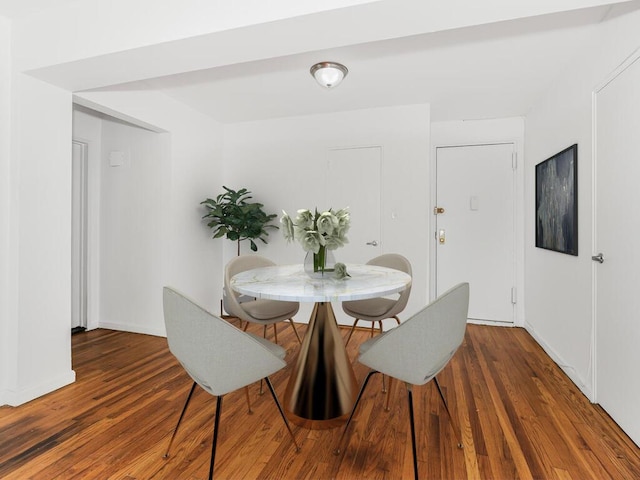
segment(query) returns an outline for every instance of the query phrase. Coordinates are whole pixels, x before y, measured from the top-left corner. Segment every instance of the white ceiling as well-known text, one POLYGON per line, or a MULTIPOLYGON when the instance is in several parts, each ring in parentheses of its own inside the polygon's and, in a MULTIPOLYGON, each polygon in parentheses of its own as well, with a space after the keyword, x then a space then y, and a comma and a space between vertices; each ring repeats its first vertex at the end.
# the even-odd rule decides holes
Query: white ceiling
POLYGON ((420 35, 226 66, 119 85, 119 89, 157 89, 224 123, 228 123, 385 106, 424 103, 431 103, 432 119, 436 121, 504 117, 525 115, 529 107, 554 78, 570 65, 572 59, 585 48, 595 26, 612 13, 610 6, 592 8, 420 35), (326 60, 337 61, 346 65, 350 72, 341 85, 331 90, 326 90, 317 85, 308 72, 312 64, 326 60))
MULTIPOLYGON (((224 123, 228 123, 406 104, 430 103, 433 121, 506 117, 524 115, 546 87, 566 70, 577 55, 588 54, 589 42, 598 23, 617 15, 640 8, 640 0, 633 1, 518 19, 356 44, 328 50, 319 50, 225 65, 212 68, 125 83, 96 90, 159 90, 224 123), (311 64, 328 60, 344 63, 350 71, 343 83, 335 89, 325 90, 317 85, 309 73, 311 64)), ((27 10, 71 3, 76 0, 0 0, 0 15, 22 15, 27 10)), ((255 43, 261 38, 245 37, 245 41, 255 43)), ((286 42, 296 43, 295 36, 286 42)))
POLYGON ((24 17, 44 10, 57 8, 66 4, 72 3, 79 0, 0 0, 0 15, 12 19, 24 17))

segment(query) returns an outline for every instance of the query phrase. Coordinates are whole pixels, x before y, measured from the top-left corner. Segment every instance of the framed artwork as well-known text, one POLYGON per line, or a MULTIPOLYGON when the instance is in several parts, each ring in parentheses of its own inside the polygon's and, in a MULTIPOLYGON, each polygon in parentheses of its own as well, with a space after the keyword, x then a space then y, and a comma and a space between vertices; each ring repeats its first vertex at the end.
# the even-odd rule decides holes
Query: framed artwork
POLYGON ((535 175, 536 179, 536 247, 576 256, 578 255, 578 215, 577 192, 577 143, 536 165, 535 175))

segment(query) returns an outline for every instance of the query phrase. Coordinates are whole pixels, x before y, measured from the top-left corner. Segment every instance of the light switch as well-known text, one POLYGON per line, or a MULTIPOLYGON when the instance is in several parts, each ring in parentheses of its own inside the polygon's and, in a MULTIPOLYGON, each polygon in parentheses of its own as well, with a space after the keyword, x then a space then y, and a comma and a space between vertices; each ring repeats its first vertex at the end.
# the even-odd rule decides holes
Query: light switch
POLYGON ((113 167, 123 166, 125 162, 125 152, 121 151, 111 151, 109 155, 109 164, 112 168, 113 167))
POLYGON ((479 210, 479 200, 477 196, 471 196, 470 199, 470 208, 472 211, 476 211, 479 210))

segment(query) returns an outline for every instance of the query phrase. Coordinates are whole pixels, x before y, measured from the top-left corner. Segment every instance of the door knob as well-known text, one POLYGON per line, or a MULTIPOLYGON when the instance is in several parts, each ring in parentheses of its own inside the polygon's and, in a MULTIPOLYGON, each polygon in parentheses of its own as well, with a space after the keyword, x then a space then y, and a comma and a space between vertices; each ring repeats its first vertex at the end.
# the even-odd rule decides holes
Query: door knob
POLYGON ((375 241, 367 242, 366 241, 366 245, 374 246, 374 247, 378 245, 378 242, 374 240, 375 241))
POLYGON ((596 261, 602 264, 603 262, 604 264, 604 258, 602 253, 598 253, 598 254, 591 257, 593 261, 596 261))

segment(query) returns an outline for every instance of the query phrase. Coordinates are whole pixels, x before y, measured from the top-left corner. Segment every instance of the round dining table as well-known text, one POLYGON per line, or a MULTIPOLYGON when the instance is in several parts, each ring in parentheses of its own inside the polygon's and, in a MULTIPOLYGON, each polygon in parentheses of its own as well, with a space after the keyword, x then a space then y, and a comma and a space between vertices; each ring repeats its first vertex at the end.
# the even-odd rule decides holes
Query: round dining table
POLYGON ((290 376, 284 398, 284 407, 289 419, 299 426, 314 429, 332 428, 343 424, 352 409, 358 388, 351 362, 347 354, 342 336, 330 302, 358 300, 397 294, 411 285, 411 276, 401 271, 375 265, 347 264, 348 277, 337 278, 333 271, 322 274, 308 274, 301 264, 264 267, 245 271, 233 276, 229 284, 234 291, 257 298, 284 301, 315 302, 309 321, 309 325, 290 376))

